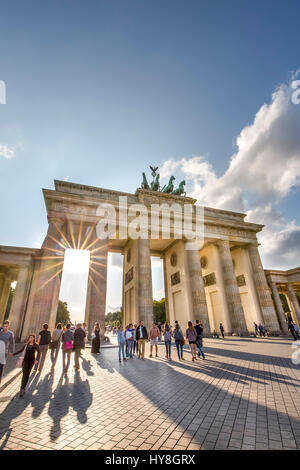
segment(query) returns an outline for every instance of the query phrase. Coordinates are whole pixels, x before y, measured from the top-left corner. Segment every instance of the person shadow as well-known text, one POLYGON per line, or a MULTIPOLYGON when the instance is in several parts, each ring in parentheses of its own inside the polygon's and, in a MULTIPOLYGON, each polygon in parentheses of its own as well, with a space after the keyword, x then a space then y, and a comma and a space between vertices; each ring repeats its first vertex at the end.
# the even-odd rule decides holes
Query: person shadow
POLYGON ((33 407, 32 416, 34 419, 40 416, 47 403, 49 402, 52 395, 52 390, 54 378, 54 374, 52 370, 39 382, 36 388, 36 393, 32 397, 32 409, 33 407))
POLYGON ((50 398, 49 403, 48 411, 48 415, 52 418, 53 424, 50 430, 50 437, 51 441, 55 441, 61 434, 61 421, 63 417, 67 415, 69 411, 71 395, 71 386, 67 377, 66 376, 64 384, 64 377, 63 373, 60 378, 56 388, 50 398))
POLYGON ((38 377, 36 376, 31 379, 30 384, 27 386, 26 393, 21 399, 19 396, 19 392, 17 392, 8 404, 0 416, 0 441, 5 435, 5 438, 1 445, 1 449, 3 449, 8 441, 12 431, 11 424, 18 416, 22 415, 28 406, 31 402, 32 397, 32 393, 35 389, 38 381, 38 377))
POLYGON ((67 376, 64 381, 64 375, 61 376, 56 388, 51 397, 48 409, 48 415, 53 419, 53 424, 50 430, 50 437, 51 441, 56 441, 62 433, 62 428, 61 423, 63 418, 69 413, 69 409, 72 408, 77 414, 77 420, 82 424, 86 423, 88 419, 87 416, 87 409, 91 406, 93 399, 93 394, 91 393, 88 380, 82 381, 79 371, 76 371, 74 377, 74 383, 70 384, 67 376))
POLYGON ((83 381, 80 376, 80 373, 77 371, 74 376, 74 382, 72 386, 72 391, 70 399, 70 405, 77 414, 77 418, 80 423, 83 424, 87 422, 87 409, 91 406, 93 399, 93 395, 90 390, 90 386, 88 380, 83 381))
POLYGON ((84 371, 85 371, 88 376, 93 376, 94 374, 91 369, 92 369, 91 361, 86 359, 83 356, 82 358, 82 367, 84 371))

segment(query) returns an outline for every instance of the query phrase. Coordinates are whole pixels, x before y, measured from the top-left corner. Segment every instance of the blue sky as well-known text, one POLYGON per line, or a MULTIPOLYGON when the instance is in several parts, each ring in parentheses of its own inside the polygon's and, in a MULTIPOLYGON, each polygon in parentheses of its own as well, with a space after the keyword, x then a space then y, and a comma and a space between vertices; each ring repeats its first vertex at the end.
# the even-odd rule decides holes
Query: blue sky
MULTIPOLYGON (((0 79, 6 82, 8 103, 0 106, 0 199, 1 217, 0 244, 39 247, 48 228, 41 187, 53 188, 53 180, 66 178, 70 181, 131 192, 140 185, 141 174, 151 163, 166 168, 166 162, 178 163, 176 170, 184 176, 187 162, 196 156, 209 165, 218 180, 227 173, 230 160, 237 150, 236 139, 247 125, 251 125, 264 103, 271 104, 274 90, 289 82, 291 74, 299 70, 299 23, 300 5, 298 1, 225 1, 129 0, 115 1, 13 1, 1 3, 0 26, 0 79), (8 156, 3 146, 12 152, 8 156)), ((299 157, 297 141, 293 150, 292 169, 296 174, 296 181, 288 183, 286 194, 277 194, 275 189, 256 198, 256 190, 248 180, 240 190, 243 194, 243 208, 264 223, 275 212, 282 223, 270 232, 281 251, 293 240, 296 251, 299 244, 299 157)), ((295 252, 283 260, 276 252, 264 254, 266 267, 288 267, 295 258, 295 252)), ((283 119, 297 131, 299 127, 300 105, 290 118, 283 113, 283 119)), ((192 177, 187 177, 190 193, 197 194, 198 185, 192 177)), ((237 209, 237 201, 226 202, 225 207, 237 209)), ((207 205, 223 204, 212 196, 207 205)), ((204 180, 200 165, 197 183, 204 180)))

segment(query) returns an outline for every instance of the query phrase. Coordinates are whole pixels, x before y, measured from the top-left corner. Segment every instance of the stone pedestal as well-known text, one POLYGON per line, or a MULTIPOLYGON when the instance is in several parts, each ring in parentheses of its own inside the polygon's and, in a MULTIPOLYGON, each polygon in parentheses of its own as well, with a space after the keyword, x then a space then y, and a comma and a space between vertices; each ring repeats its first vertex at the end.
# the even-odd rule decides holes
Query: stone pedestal
POLYGON ((218 244, 220 256, 220 261, 222 270, 225 292, 233 333, 238 334, 248 334, 243 308, 235 275, 232 258, 230 250, 229 242, 226 240, 220 240, 218 244))
POLYGON ((191 320, 194 321, 197 319, 202 322, 204 333, 210 332, 210 328, 209 321, 204 284, 203 280, 199 254, 198 250, 186 250, 188 273, 189 276, 188 279, 190 287, 192 303, 192 316, 191 320))
POLYGON ((253 244, 248 246, 248 250, 251 263, 252 269, 253 278, 258 296, 264 322, 264 324, 267 328, 269 330, 274 333, 279 333, 280 329, 269 289, 264 270, 261 260, 257 245, 253 244))
POLYGON ((97 238, 95 228, 91 238, 90 255, 89 273, 87 295, 85 315, 85 321, 87 324, 88 331, 90 336, 96 322, 100 323, 101 331, 101 336, 103 337, 105 329, 105 318, 106 298, 107 276, 107 266, 108 244, 108 240, 101 240, 97 238))
POLYGON ((287 289, 288 295, 293 311, 297 324, 300 325, 300 309, 298 301, 292 285, 289 281, 287 284, 287 289))
POLYGON ((275 283, 275 282, 270 281, 269 284, 271 288, 276 309, 278 317, 278 319, 281 331, 285 333, 288 333, 287 321, 286 320, 280 297, 277 287, 275 283))

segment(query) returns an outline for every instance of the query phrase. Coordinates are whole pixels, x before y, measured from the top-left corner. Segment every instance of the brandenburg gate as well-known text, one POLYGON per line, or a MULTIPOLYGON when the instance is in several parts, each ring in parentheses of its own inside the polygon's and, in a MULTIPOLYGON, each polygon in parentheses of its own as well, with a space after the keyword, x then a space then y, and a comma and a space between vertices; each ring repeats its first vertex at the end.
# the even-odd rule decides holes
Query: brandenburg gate
MULTIPOLYGON (((65 250, 69 248, 91 251, 85 317, 90 332, 96 320, 104 327, 106 302, 107 260, 109 251, 123 253, 123 324, 137 323, 141 318, 149 328, 153 317, 153 308, 151 256, 158 256, 163 259, 167 319, 173 324, 176 319, 184 329, 188 320, 201 320, 206 334, 218 330, 221 321, 227 334, 247 335, 254 330, 253 322, 264 324, 272 334, 287 333, 286 318, 278 300, 275 276, 269 275, 269 286, 258 250, 257 233, 263 229, 262 225, 246 222, 245 214, 203 207, 203 242, 200 248, 186 249, 189 242, 185 237, 178 239, 174 236, 176 215, 172 213, 170 219, 171 232, 168 239, 162 236, 134 238, 119 235, 124 232, 125 216, 139 204, 149 209, 153 204, 169 208, 174 204, 180 208, 187 204, 193 207, 192 215, 194 224, 196 200, 183 195, 183 185, 176 191, 171 184, 159 191, 157 185, 158 177, 149 185, 144 174, 143 185, 134 194, 126 193, 62 181, 55 181, 55 190, 43 189, 43 193, 48 217, 48 231, 40 249, 0 246, 0 322, 5 313, 11 282, 17 281, 9 316, 11 327, 18 339, 25 339, 30 332, 37 333, 45 321, 53 329, 56 317, 65 250), (97 227, 100 219, 99 204, 113 207, 116 215, 115 236, 104 239, 98 238, 97 227), (127 208, 125 212, 120 209, 120 199, 126 200, 127 208)), ((300 269, 287 286, 293 319, 300 324, 300 311, 294 289, 300 289, 300 269)))

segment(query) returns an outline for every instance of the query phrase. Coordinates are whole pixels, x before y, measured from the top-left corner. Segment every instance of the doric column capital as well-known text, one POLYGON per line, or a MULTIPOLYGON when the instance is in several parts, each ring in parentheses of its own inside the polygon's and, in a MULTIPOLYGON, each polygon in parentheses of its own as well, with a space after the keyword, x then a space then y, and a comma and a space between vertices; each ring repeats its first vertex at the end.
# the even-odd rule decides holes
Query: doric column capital
POLYGON ((65 221, 65 219, 53 216, 49 216, 47 217, 49 225, 51 224, 54 225, 58 227, 62 227, 64 225, 65 221))
POLYGON ((229 240, 227 239, 219 239, 221 240, 217 240, 215 244, 220 247, 223 248, 230 248, 229 244, 229 240))

